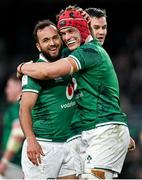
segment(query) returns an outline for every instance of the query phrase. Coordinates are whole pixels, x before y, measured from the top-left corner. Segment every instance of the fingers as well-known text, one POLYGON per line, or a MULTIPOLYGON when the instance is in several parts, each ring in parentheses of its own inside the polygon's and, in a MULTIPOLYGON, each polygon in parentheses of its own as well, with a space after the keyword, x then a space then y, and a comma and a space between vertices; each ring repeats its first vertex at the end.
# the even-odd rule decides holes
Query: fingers
POLYGON ((133 138, 130 138, 130 143, 128 148, 128 152, 131 152, 135 150, 136 146, 135 142, 133 138))
POLYGON ((131 152, 135 150, 135 146, 133 145, 129 145, 128 152, 131 152))
POLYGON ((28 152, 27 154, 29 159, 34 165, 38 165, 38 164, 35 157, 36 153, 34 152, 28 152))
POLYGON ((17 72, 17 75, 16 75, 19 80, 21 80, 23 75, 22 73, 17 72))
POLYGON ((30 64, 33 63, 33 60, 29 60, 31 61, 26 62, 26 64, 30 64))
POLYGON ((128 150, 128 152, 131 152, 135 150, 135 147, 129 147, 128 150))
POLYGON ((31 149, 27 151, 27 155, 29 159, 34 165, 39 166, 37 165, 41 164, 41 156, 45 156, 45 155, 40 145, 38 143, 38 147, 35 147, 35 149, 31 149))
POLYGON ((34 165, 39 166, 40 163, 41 165, 41 160, 40 153, 32 152, 28 153, 27 154, 29 159, 34 165))
POLYGON ((81 8, 77 9, 79 10, 81 14, 84 18, 85 19, 87 20, 87 23, 90 23, 91 19, 90 15, 85 11, 81 8))
POLYGON ((21 81, 23 75, 22 72, 22 66, 25 64, 29 64, 33 63, 33 60, 31 60, 27 62, 24 62, 18 65, 17 70, 17 79, 18 77, 21 81))
POLYGON ((39 153, 36 157, 38 161, 39 164, 41 164, 41 155, 44 156, 45 156, 45 155, 41 147, 40 146, 40 150, 39 153))
POLYGON ((81 14, 83 11, 83 9, 82 8, 78 8, 78 12, 79 10, 81 14))
POLYGON ((42 156, 46 156, 45 155, 41 147, 40 148, 40 153, 42 156))
POLYGON ((38 156, 36 156, 38 163, 39 164, 41 164, 41 159, 40 155, 38 156))
POLYGON ((34 165, 39 166, 37 165, 41 164, 41 156, 44 156, 44 153, 41 146, 37 141, 35 138, 36 137, 28 137, 27 140, 28 144, 27 149, 27 155, 29 159, 34 165))

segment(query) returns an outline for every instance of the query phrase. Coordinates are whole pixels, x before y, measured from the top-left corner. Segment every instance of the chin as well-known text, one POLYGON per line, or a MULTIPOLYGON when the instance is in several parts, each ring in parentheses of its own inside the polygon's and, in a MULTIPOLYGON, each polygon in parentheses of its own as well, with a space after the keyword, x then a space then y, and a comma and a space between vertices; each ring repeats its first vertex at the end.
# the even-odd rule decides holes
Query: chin
POLYGON ((51 58, 56 58, 58 56, 55 54, 50 54, 51 58))
POLYGON ((100 41, 100 44, 103 45, 104 43, 104 41, 100 41))
POLYGON ((67 48, 71 51, 75 50, 78 46, 70 46, 67 48))
POLYGON ((51 55, 49 56, 57 56, 58 52, 53 52, 49 54, 51 55))
POLYGON ((75 48, 69 47, 67 48, 71 51, 75 50, 73 49, 75 48))

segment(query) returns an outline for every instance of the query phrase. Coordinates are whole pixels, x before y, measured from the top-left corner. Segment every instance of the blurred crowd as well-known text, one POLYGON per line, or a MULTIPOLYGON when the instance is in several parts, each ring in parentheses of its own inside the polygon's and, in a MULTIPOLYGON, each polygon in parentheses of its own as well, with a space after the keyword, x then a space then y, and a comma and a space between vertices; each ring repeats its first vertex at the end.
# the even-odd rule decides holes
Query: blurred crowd
POLYGON ((120 47, 120 48, 113 58, 113 62, 117 73, 120 85, 121 105, 123 109, 128 115, 128 121, 131 134, 131 136, 135 138, 137 148, 134 152, 128 153, 127 158, 124 165, 122 173, 120 177, 121 178, 126 178, 131 179, 133 178, 138 179, 142 179, 142 155, 141 157, 142 149, 142 95, 142 59, 141 61, 142 55, 142 26, 135 26, 131 31, 131 33, 126 36, 126 39, 123 39, 124 43, 124 46, 120 47))
MULTIPOLYGON (((135 139, 136 143, 136 151, 128 153, 123 169, 121 176, 118 178, 127 179, 131 179, 133 178, 138 179, 142 179, 142 155, 141 157, 142 149, 142 122, 141 124, 142 118, 142 59, 141 61, 142 55, 142 26, 135 26, 130 33, 126 35, 125 39, 122 39, 123 43, 123 46, 119 47, 116 53, 111 56, 113 61, 113 63, 117 73, 120 85, 121 106, 124 111, 128 114, 128 122, 130 130, 131 136, 135 139)), ((2 129, 2 117, 7 105, 5 102, 4 89, 6 80, 9 74, 16 71, 16 67, 20 62, 19 57, 27 57, 20 54, 20 55, 9 57, 6 51, 6 45, 5 41, 1 37, 0 42, 0 92, 2 92, 0 95, 0 126, 2 129)), ((1 138, 2 131, 0 131, 0 136, 1 138)))

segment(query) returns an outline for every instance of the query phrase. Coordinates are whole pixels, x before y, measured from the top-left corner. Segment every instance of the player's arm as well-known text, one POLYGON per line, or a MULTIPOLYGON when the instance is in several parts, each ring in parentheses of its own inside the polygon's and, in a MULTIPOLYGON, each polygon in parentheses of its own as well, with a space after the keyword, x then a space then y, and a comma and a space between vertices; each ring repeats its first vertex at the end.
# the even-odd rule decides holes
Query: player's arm
POLYGON ((4 175, 5 172, 7 168, 8 163, 13 159, 16 154, 20 149, 21 148, 24 137, 23 133, 20 126, 19 120, 15 120, 17 121, 14 121, 12 128, 7 144, 5 151, 1 159, 0 164, 0 174, 4 175))
POLYGON ((63 58, 55 62, 49 63, 45 62, 31 63, 20 64, 17 69, 18 73, 27 75, 33 78, 38 79, 51 79, 62 76, 69 74, 71 74, 77 71, 78 69, 77 63, 75 62, 73 58, 69 57, 65 58, 63 58))
POLYGON ((31 115, 32 109, 35 104, 37 100, 38 94, 30 92, 23 92, 20 104, 20 114, 19 112, 20 117, 20 121, 22 129, 27 140, 27 154, 30 161, 35 165, 39 165, 39 163, 41 163, 40 155, 44 155, 41 147, 37 141, 33 131, 32 128, 32 119, 31 115))

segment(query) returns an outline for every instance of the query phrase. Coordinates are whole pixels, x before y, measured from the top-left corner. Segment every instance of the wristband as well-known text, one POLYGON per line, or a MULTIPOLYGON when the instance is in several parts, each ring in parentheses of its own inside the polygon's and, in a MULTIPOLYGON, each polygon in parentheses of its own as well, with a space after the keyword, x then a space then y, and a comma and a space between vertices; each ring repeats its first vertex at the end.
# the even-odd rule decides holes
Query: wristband
POLYGON ((74 70, 73 71, 73 67, 70 63, 71 67, 70 70, 69 75, 72 75, 74 70))
POLYGON ((69 75, 72 75, 74 71, 73 66, 65 57, 65 61, 69 64, 67 65, 70 65, 70 70, 69 75))
POLYGON ((20 67, 19 70, 20 68, 20 73, 22 73, 22 67, 25 63, 24 61, 23 63, 21 63, 20 67))

